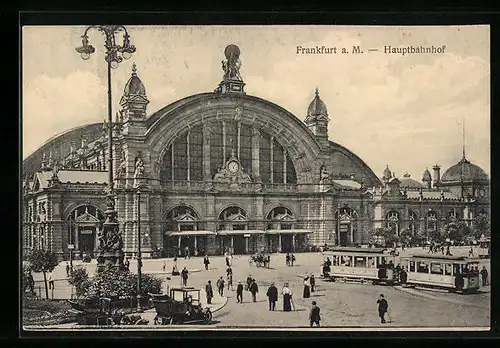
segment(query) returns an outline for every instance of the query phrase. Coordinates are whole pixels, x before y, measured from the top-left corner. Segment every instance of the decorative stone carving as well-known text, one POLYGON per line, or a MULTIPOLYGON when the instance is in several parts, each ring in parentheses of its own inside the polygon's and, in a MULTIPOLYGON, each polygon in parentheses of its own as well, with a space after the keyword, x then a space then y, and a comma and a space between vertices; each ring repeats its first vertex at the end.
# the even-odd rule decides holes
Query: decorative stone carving
POLYGON ((142 159, 141 155, 138 155, 135 160, 135 169, 134 178, 138 178, 143 177, 144 173, 144 163, 142 159))

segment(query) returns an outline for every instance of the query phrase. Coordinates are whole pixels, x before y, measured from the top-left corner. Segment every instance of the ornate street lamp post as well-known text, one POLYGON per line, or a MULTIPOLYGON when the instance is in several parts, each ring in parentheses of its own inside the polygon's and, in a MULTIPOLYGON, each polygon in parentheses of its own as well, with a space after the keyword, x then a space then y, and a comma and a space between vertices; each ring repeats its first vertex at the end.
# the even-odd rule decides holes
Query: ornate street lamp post
POLYGON ((103 225, 103 229, 99 236, 99 252, 97 260, 99 273, 107 265, 111 265, 123 268, 123 243, 118 224, 113 193, 113 160, 112 145, 113 133, 111 81, 111 69, 116 69, 124 59, 129 59, 136 49, 130 42, 128 33, 125 27, 121 25, 92 25, 87 28, 82 36, 82 46, 76 48, 82 59, 88 60, 95 49, 89 42, 87 33, 91 29, 95 29, 102 33, 105 37, 105 42, 104 46, 106 51, 105 60, 107 64, 108 90, 108 159, 109 163, 108 168, 108 183, 106 199, 106 204, 107 208, 105 212, 106 219, 103 225), (117 45, 115 35, 123 31, 123 45, 117 45))

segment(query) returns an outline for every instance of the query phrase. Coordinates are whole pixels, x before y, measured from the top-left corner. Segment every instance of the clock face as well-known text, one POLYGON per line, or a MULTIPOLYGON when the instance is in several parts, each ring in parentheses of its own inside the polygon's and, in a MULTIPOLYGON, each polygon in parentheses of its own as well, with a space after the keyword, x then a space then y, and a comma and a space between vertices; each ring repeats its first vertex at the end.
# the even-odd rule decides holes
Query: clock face
POLYGON ((228 168, 231 173, 236 173, 238 171, 239 167, 238 163, 234 161, 233 161, 228 164, 228 168))
POLYGON ((485 191, 481 189, 480 191, 479 189, 479 195, 482 197, 484 197, 485 193, 485 191))

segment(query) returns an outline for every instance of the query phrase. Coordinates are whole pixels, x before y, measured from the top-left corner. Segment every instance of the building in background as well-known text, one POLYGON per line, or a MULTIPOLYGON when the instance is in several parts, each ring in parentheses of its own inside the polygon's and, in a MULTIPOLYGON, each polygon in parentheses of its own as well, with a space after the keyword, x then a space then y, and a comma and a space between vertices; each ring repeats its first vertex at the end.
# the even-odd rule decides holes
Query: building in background
POLYGON ((107 181, 107 127, 113 126, 113 148, 116 206, 126 254, 132 257, 137 249, 137 186, 141 187, 141 213, 142 249, 146 257, 154 249, 163 248, 165 256, 173 256, 189 248, 192 255, 221 254, 225 251, 241 254, 259 251, 282 252, 307 250, 310 245, 356 245, 368 243, 375 229, 389 226, 399 234, 404 228, 423 235, 452 219, 470 222, 479 214, 489 214, 489 180, 484 171, 464 157, 440 176, 440 166, 433 166, 433 175, 426 169, 420 182, 406 174, 399 180, 387 167, 381 179, 355 154, 328 138, 329 113, 317 90, 301 120, 275 103, 244 93, 245 84, 239 73, 239 59, 229 56, 223 67, 223 79, 213 92, 196 94, 174 102, 152 114, 147 114, 148 99, 145 87, 137 73, 135 65, 123 92, 115 123, 84 125, 51 139, 23 162, 23 249, 43 248, 51 250, 65 260, 69 254, 68 246, 72 245, 77 253, 93 254, 97 249, 97 236, 102 227, 105 207, 104 200, 107 181))

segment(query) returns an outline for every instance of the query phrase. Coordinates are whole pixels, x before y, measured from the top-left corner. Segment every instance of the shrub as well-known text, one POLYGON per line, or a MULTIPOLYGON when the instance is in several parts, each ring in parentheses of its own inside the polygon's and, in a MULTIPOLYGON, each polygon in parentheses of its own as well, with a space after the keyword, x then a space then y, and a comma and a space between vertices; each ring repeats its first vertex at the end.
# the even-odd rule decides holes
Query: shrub
MULTIPOLYGON (((98 299, 102 297, 116 298, 123 297, 121 298, 136 297, 137 295, 137 275, 131 273, 127 270, 123 270, 112 267, 107 267, 101 272, 96 274, 91 281, 84 283, 84 290, 83 296, 87 299, 98 299)), ((159 293, 161 289, 162 279, 148 274, 143 274, 141 278, 141 296, 146 297, 148 293, 159 293)))

